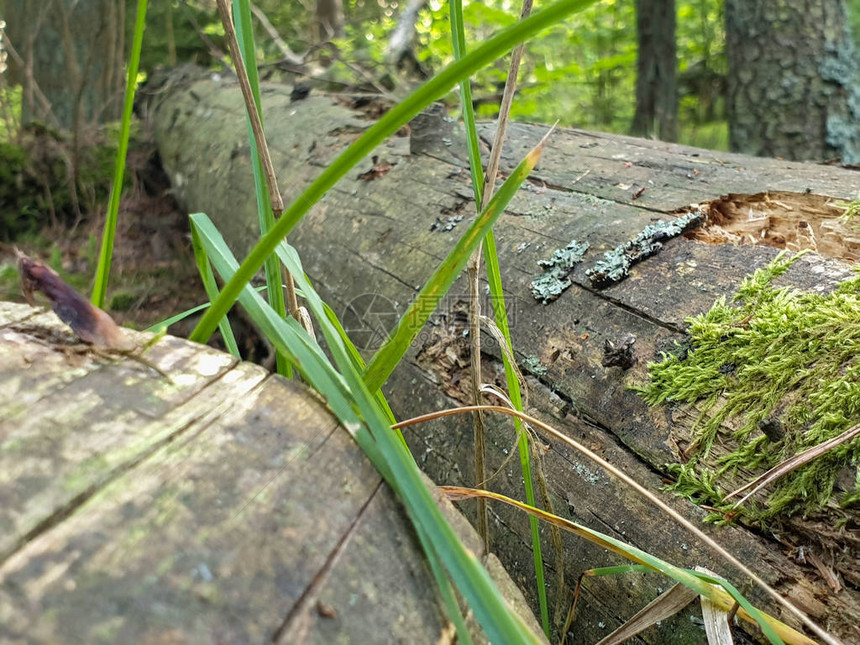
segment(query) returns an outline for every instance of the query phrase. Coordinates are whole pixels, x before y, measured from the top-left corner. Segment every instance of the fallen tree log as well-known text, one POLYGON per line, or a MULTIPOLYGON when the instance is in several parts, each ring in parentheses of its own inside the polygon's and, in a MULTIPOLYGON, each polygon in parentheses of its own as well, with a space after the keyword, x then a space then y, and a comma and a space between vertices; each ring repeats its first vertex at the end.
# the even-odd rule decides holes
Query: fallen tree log
MULTIPOLYGON (((780 280, 783 285, 824 293, 851 275, 850 262, 860 258, 860 241, 832 202, 856 195, 856 173, 838 168, 747 157, 613 135, 562 129, 553 135, 538 166, 495 228, 516 353, 529 385, 529 409, 657 492, 666 481, 666 464, 686 460, 697 415, 695 406, 649 407, 632 388, 648 384, 647 364, 686 339, 686 318, 707 312, 718 298, 732 298, 746 276, 770 263, 781 248, 818 250, 796 261, 780 280), (591 279, 601 254, 629 243, 655 222, 695 211, 707 217, 709 225, 663 243, 658 253, 638 264, 618 283, 591 279), (571 282, 555 300, 531 288, 541 271, 537 264, 574 240, 591 245, 584 258, 561 283, 571 282)), ((459 126, 431 109, 379 148, 317 204, 290 237, 318 289, 351 328, 355 340, 370 352, 453 244, 475 211, 459 126)), ((179 198, 190 211, 205 211, 241 257, 257 238, 257 221, 241 97, 235 84, 182 70, 169 77, 147 102, 163 163, 179 198)), ((857 510, 832 504, 816 514, 782 518, 764 530, 737 524, 704 529, 817 621, 849 642, 860 635, 860 572, 857 560, 860 531, 857 510)), ((684 566, 704 565, 744 585, 728 566, 640 498, 567 447, 551 443, 544 457, 551 497, 560 513, 684 566)), ((387 107, 378 97, 316 95, 291 103, 289 87, 267 86, 262 94, 266 129, 285 200, 289 201, 387 107)), ((399 419, 468 402, 468 350, 464 341, 467 288, 458 282, 384 389, 399 419)), ((587 582, 574 630, 575 642, 595 642, 652 599, 666 581, 650 575, 640 579, 603 578, 587 582)), ((463 415, 406 432, 418 464, 439 484, 471 485, 471 420, 463 415)), ((492 546, 536 607, 528 522, 518 511, 492 506, 492 546)), ((508 458, 515 441, 509 421, 491 418, 488 431, 490 488, 523 499, 518 463, 508 458)), ((543 547, 550 570, 563 566, 569 583, 561 591, 550 582, 550 594, 565 611, 574 579, 586 569, 617 562, 601 550, 566 536, 562 560, 543 547)), ((703 639, 700 627, 680 616, 639 636, 646 643, 688 643, 703 639)), ((546 126, 513 124, 501 167, 508 172, 546 131, 546 126)), ((499 353, 486 339, 485 379, 504 384, 499 353)), ((665 500, 691 519, 702 520, 705 510, 665 493, 665 500)), ((748 587, 749 596, 789 624, 798 623, 748 587)), ((483 141, 492 140, 492 125, 479 126, 483 141)), ((753 474, 742 470, 734 478, 744 482, 753 474)))
MULTIPOLYGON (((25 305, 0 302, 0 547, 0 643, 335 643, 439 642, 452 638, 441 597, 402 507, 366 456, 309 388, 207 347, 167 335, 146 351, 145 357, 100 354, 78 340, 54 314, 25 305), (380 602, 389 593, 397 602, 380 602)), ((485 564, 499 590, 536 634, 540 629, 517 588, 494 557, 485 564)), ((477 549, 481 541, 464 517, 435 490, 442 511, 467 546, 477 549)), ((468 626, 477 643, 487 642, 474 619, 468 626)), ((134 334, 135 343, 151 341, 152 334, 134 334)))

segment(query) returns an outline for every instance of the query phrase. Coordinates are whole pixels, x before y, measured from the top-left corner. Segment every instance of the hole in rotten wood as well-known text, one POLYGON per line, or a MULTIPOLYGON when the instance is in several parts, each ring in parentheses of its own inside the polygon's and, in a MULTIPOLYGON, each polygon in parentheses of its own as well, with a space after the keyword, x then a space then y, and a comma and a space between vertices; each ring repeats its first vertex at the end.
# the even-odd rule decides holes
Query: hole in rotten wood
POLYGON ((765 245, 795 251, 810 249, 823 255, 854 262, 860 260, 860 227, 840 219, 846 210, 837 206, 838 200, 826 196, 779 191, 771 191, 755 194, 730 194, 699 206, 707 217, 705 225, 683 234, 686 238, 709 244, 765 245))

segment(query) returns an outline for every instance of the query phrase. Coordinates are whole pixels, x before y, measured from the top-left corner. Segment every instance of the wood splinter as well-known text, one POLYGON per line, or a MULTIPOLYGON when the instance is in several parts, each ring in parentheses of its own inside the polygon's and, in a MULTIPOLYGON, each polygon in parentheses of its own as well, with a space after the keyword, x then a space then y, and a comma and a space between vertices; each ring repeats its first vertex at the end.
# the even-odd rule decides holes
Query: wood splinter
MULTIPOLYGON (((29 305, 36 307, 34 292, 41 292, 47 297, 54 312, 63 322, 69 325, 77 337, 96 351, 104 350, 125 356, 142 363, 169 380, 168 376, 157 367, 134 352, 136 345, 113 320, 106 312, 92 304, 83 296, 62 280, 54 270, 40 261, 29 257, 16 248, 16 252, 22 293, 29 305)), ((140 349, 145 350, 161 337, 157 336, 140 349)))

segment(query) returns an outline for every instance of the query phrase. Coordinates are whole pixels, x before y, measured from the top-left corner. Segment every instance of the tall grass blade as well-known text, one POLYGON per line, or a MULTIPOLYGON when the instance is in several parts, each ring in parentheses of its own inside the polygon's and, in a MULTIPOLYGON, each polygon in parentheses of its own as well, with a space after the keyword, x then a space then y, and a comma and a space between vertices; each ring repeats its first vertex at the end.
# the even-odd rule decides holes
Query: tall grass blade
MULTIPOLYGON (((480 246, 472 251, 467 267, 469 294, 469 326, 471 391, 472 401, 476 405, 481 403, 480 389, 482 381, 480 318, 480 246)), ((467 143, 476 208, 479 214, 484 205, 482 196, 483 174, 470 86, 471 77, 460 82, 461 107, 466 125, 467 143)), ((486 465, 485 427, 482 413, 476 410, 473 414, 474 466, 474 477, 477 486, 483 486, 487 478, 486 465)), ((461 0, 451 0, 449 4, 453 46, 456 61, 462 58, 466 51, 464 23, 461 0)), ((486 500, 477 497, 476 518, 476 527, 482 539, 485 553, 490 551, 489 515, 486 500)), ((542 620, 545 615, 545 591, 540 595, 542 620)), ((548 633, 548 621, 543 621, 544 631, 548 633)))
POLYGON ((365 372, 365 383, 373 391, 382 386, 408 349, 441 299, 462 271, 472 252, 486 235, 538 161, 546 141, 545 137, 523 160, 502 185, 497 193, 471 225, 428 280, 382 346, 372 358, 365 372))
MULTIPOLYGON (((192 227, 192 245, 199 272, 206 292, 211 302, 217 298, 219 291, 207 254, 200 240, 196 229, 192 227)), ((225 315, 219 323, 219 329, 228 352, 237 358, 241 359, 237 344, 229 322, 229 318, 225 315)))
MULTIPOLYGON (((476 205, 480 208, 483 203, 482 194, 485 180, 484 176, 471 91, 471 78, 467 77, 460 82, 460 103, 465 126, 468 157, 476 205)), ((466 54, 465 28, 462 5, 462 0, 450 0, 449 4, 453 51, 455 60, 462 60, 466 54)))
MULTIPOLYGON (((179 322, 190 316, 211 306, 211 302, 206 302, 174 315, 166 319, 152 325, 144 330, 146 332, 159 333, 167 330, 170 326, 179 322)), ((259 292, 267 288, 263 286, 254 288, 259 292)))
MULTIPOLYGON (((233 61, 235 65, 244 65, 257 113, 262 126, 263 118, 259 85, 259 76, 256 61, 256 52, 250 6, 248 0, 233 0, 233 21, 241 60, 233 61)), ((250 149, 259 223, 261 235, 265 236, 274 224, 275 218, 263 169, 263 164, 251 122, 250 106, 246 106, 246 124, 250 149)), ((275 255, 270 255, 264 263, 268 299, 274 310, 282 317, 286 317, 286 306, 280 272, 280 266, 275 255)), ((289 378, 292 373, 286 358, 281 352, 276 352, 276 371, 289 378)), ((225 5, 223 14, 225 20, 229 20, 229 14, 225 5)))
MULTIPOLYGON (((323 303, 327 319, 333 326, 341 338, 356 370, 360 372, 364 371, 366 364, 363 358, 358 350, 352 342, 333 310, 325 303, 323 303)), ((389 405, 381 389, 375 392, 376 399, 389 422, 392 426, 396 421, 394 414, 389 405)), ((398 429, 394 431, 404 440, 401 431, 398 429)))
POLYGON ((540 12, 503 30, 458 61, 451 64, 393 108, 340 155, 298 196, 244 260, 232 279, 226 283, 218 299, 204 315, 189 338, 197 342, 205 342, 216 328, 218 322, 232 305, 246 285, 279 243, 330 188, 376 146, 424 108, 441 97, 455 84, 496 59, 521 41, 558 22, 568 15, 590 4, 594 0, 559 0, 540 12))
MULTIPOLYGON (((322 301, 305 278, 297 253, 285 243, 279 243, 279 256, 293 275, 319 325, 340 374, 295 319, 281 319, 268 304, 246 285, 240 293, 240 302, 266 336, 288 356, 302 376, 320 392, 334 413, 401 498, 417 531, 425 536, 492 642, 505 643, 530 643, 538 641, 520 619, 510 611, 486 572, 474 556, 468 553, 436 505, 407 449, 392 431, 376 400, 364 383, 335 327, 328 322, 322 301)), ((205 214, 192 214, 192 224, 196 229, 214 267, 224 280, 231 280, 239 267, 217 230, 205 214)))
POLYGON ((111 264, 121 194, 122 192, 133 107, 147 7, 147 0, 138 0, 134 28, 133 40, 128 63, 127 78, 113 181, 110 194, 103 236, 91 300, 97 307, 104 308, 105 299, 111 264))
MULTIPOLYGON (((523 405, 519 382, 515 370, 507 356, 513 352, 500 269, 494 235, 490 228, 483 242, 484 254, 494 318, 504 337, 509 351, 502 354, 508 392, 515 409, 522 411, 523 405)), ((469 79, 461 82, 461 102, 467 138, 467 146, 476 205, 483 206, 485 198, 483 191, 485 184, 469 79)), ((535 575, 541 621, 544 632, 549 636, 549 615, 541 541, 537 518, 529 517, 535 575)), ((527 434, 522 431, 521 419, 514 417, 515 431, 519 437, 518 448, 527 504, 537 506, 535 496, 527 434)), ((465 53, 465 28, 461 0, 450 0, 451 29, 455 59, 461 59, 465 53)), ((494 188, 498 163, 501 154, 502 136, 496 136, 491 156, 487 188, 491 196, 494 188)), ((473 373, 478 374, 480 363, 480 337, 476 319, 480 311, 473 311, 470 331, 473 335, 473 373)), ((515 80, 523 45, 519 43, 515 49, 511 72, 515 80)), ((504 102, 500 108, 499 129, 503 130, 507 117, 504 102)), ((478 307, 477 284, 470 284, 473 300, 472 307, 478 307)), ((486 520, 486 510, 479 503, 479 520, 486 520)), ((479 416, 476 420, 476 433, 483 432, 482 422, 479 416)), ((511 97, 507 96, 511 80, 509 75, 505 96, 509 108, 511 97)), ((476 273, 479 258, 474 258, 476 273)), ((483 480, 483 473, 479 473, 479 480, 483 480)), ((563 569, 559 569, 559 575, 563 577, 563 569)), ((482 454, 479 461, 483 463, 482 454)))

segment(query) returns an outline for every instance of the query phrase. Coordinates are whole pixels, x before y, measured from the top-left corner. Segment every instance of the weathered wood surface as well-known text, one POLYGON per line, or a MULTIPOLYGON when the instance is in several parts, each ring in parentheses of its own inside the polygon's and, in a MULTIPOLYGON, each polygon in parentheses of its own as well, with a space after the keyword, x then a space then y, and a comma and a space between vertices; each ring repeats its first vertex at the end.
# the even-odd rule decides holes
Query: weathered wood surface
MULTIPOLYGON (((753 194, 774 190, 850 199, 857 191, 857 173, 836 168, 746 157, 620 136, 561 129, 553 135, 535 172, 498 222, 496 233, 518 359, 529 376, 531 411, 594 449, 653 490, 659 489, 665 462, 677 460, 677 436, 686 422, 666 409, 650 409, 628 387, 646 382, 645 364, 683 336, 685 318, 706 311, 720 296, 731 296, 745 275, 771 261, 777 250, 760 246, 706 245, 683 239, 671 240, 660 254, 635 267, 628 279, 603 291, 593 289, 580 266, 573 275, 574 286, 548 306, 534 301, 528 285, 539 272, 536 262, 574 239, 591 242, 587 261, 632 238, 645 226, 684 207, 732 193, 753 194), (604 341, 635 335, 636 364, 629 370, 602 367, 604 341), (537 358, 548 370, 541 374, 527 358, 537 358)), ((360 294, 381 294, 401 312, 457 238, 475 210, 461 138, 454 123, 428 113, 384 144, 315 206, 289 239, 302 254, 306 271, 339 314, 360 294)), ((179 198, 193 211, 207 212, 240 255, 257 235, 251 178, 240 93, 231 82, 174 78, 150 103, 161 156, 179 198)), ((703 565, 744 584, 698 542, 566 446, 552 444, 545 460, 555 506, 576 520, 619 537, 683 566, 703 565)), ((267 86, 262 93, 266 128, 285 199, 290 200, 372 122, 378 107, 374 100, 318 95, 290 104, 288 87, 267 86)), ((468 289, 459 282, 385 389, 396 415, 402 418, 465 402, 469 379, 462 313, 468 289)), ((821 623, 850 642, 860 637, 860 580, 846 578, 841 593, 833 594, 813 567, 794 558, 796 550, 737 526, 704 528, 821 623)), ((664 580, 627 577, 588 581, 573 642, 593 643, 655 597, 664 580)), ((470 419, 464 416, 410 431, 407 437, 420 465, 439 483, 472 484, 470 419)), ((535 605, 527 519, 509 508, 493 507, 493 547, 535 605)), ((506 464, 490 486, 513 497, 524 497, 517 461, 504 462, 515 441, 508 421, 489 421, 489 472, 506 464)), ((802 288, 825 289, 851 272, 845 263, 808 255, 782 281, 802 288)), ((616 561, 578 540, 566 537, 563 565, 570 585, 583 570, 616 561)), ((637 643, 701 643, 702 631, 683 616, 641 635, 637 643)), ((508 172, 546 131, 546 126, 512 125, 502 167, 508 172)), ((852 521, 830 543, 845 550, 841 562, 856 563, 858 524, 852 521)), ((798 523, 782 537, 793 546, 815 545, 814 525, 798 523)), ((502 383, 498 353, 485 341, 487 379, 502 383)), ((667 495, 666 500, 690 518, 701 519, 702 510, 667 495)), ((750 595, 790 623, 794 622, 752 590, 750 595)), ((818 553, 838 570, 837 553, 818 553)), ((545 545, 551 570, 561 564, 545 545)), ((492 126, 482 125, 482 139, 491 140, 492 126)))
MULTIPOLYGON (((54 316, 23 305, 0 303, 0 643, 335 643, 438 642, 447 625, 433 581, 404 513, 369 461, 310 390, 210 348, 167 336, 150 349, 145 357, 171 376, 170 382, 139 362, 93 356, 54 316)), ((442 506, 471 549, 481 544, 464 518, 447 503, 442 506)), ((522 610, 527 605, 494 558, 490 567, 495 579, 522 610)))

